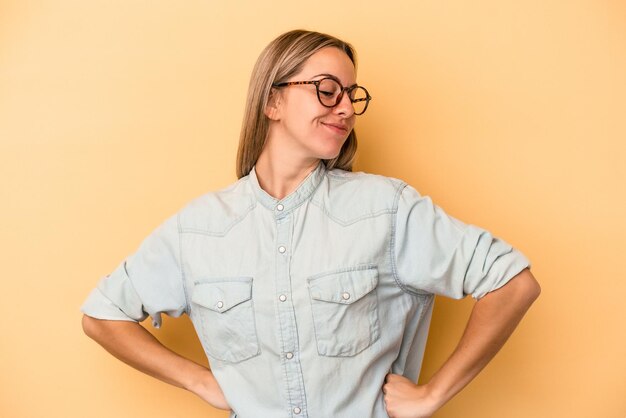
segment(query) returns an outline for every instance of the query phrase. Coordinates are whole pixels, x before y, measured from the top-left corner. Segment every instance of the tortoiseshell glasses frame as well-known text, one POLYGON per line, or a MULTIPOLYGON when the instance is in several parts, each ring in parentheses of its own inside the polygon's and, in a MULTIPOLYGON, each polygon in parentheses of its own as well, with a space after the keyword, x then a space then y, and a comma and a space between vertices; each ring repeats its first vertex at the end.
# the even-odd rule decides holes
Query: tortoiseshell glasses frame
POLYGON ((352 103, 356 115, 362 115, 366 110, 372 98, 367 90, 363 87, 356 84, 351 86, 345 87, 341 85, 338 80, 330 77, 326 77, 319 80, 305 81, 294 81, 278 83, 271 85, 275 88, 298 85, 315 85, 318 99, 321 104, 328 108, 332 108, 338 105, 341 101, 345 92, 347 92, 349 98, 352 103), (325 90, 320 90, 320 85, 323 83, 331 88, 325 87, 325 90), (359 107, 365 102, 362 111, 359 107), (360 104, 355 107, 355 103, 360 104))

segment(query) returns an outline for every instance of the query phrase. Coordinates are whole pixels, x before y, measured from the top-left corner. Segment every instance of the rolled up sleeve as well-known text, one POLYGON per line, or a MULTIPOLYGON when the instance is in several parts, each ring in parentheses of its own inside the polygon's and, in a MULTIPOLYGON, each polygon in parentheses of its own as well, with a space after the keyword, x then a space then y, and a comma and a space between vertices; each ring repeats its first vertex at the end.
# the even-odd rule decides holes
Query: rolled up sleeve
POLYGON ((187 303, 180 258, 180 241, 178 223, 178 216, 174 215, 168 219, 143 240, 137 251, 121 262, 113 272, 100 280, 97 286, 88 296, 81 308, 82 313, 95 318, 112 320, 142 321, 151 315, 154 327, 161 327, 161 313, 176 317, 187 311, 187 303))
POLYGON ((399 195, 396 216, 392 255, 395 259, 395 274, 399 285, 409 292, 437 294, 457 299, 470 295, 478 300, 488 293, 501 287, 526 267, 530 267, 530 262, 522 253, 482 228, 464 223, 448 215, 427 196, 422 196, 408 184, 399 195))

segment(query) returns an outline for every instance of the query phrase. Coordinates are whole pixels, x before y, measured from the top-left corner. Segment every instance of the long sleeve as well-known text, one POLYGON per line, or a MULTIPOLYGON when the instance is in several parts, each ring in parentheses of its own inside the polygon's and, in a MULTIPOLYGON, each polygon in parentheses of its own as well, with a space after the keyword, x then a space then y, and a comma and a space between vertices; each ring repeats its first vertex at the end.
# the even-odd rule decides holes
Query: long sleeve
POLYGON ((101 319, 142 321, 151 315, 154 327, 160 327, 162 313, 176 317, 182 315, 187 309, 186 293, 182 275, 180 255, 180 241, 178 223, 178 216, 174 214, 143 240, 137 251, 125 259, 112 273, 101 279, 97 286, 90 294, 80 309, 86 315, 101 319))
POLYGON ((475 299, 479 299, 489 292, 497 289, 505 284, 519 272, 530 265, 528 259, 520 252, 504 241, 495 237, 487 231, 476 226, 466 224, 448 215, 427 196, 421 196, 413 187, 406 185, 399 197, 396 215, 392 257, 395 257, 395 271, 396 279, 401 287, 410 292, 436 294, 459 299, 471 294, 475 299))

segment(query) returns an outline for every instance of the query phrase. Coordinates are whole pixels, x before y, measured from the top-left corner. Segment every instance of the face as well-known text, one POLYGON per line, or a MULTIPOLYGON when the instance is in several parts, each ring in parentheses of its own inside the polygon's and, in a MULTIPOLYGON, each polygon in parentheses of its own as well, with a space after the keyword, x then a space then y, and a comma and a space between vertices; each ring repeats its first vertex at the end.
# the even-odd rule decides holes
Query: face
MULTIPOLYGON (((354 127, 355 119, 354 111, 348 95, 344 93, 342 100, 337 106, 330 108, 323 106, 318 100, 315 84, 289 86, 275 89, 266 113, 271 120, 268 142, 280 147, 281 153, 290 152, 294 158, 302 158, 306 160, 335 158, 339 153, 343 144, 354 127)), ((350 86, 356 84, 355 68, 349 57, 340 49, 333 47, 327 47, 313 54, 304 64, 300 73, 286 81, 312 81, 331 76, 335 78, 344 86, 350 86)))

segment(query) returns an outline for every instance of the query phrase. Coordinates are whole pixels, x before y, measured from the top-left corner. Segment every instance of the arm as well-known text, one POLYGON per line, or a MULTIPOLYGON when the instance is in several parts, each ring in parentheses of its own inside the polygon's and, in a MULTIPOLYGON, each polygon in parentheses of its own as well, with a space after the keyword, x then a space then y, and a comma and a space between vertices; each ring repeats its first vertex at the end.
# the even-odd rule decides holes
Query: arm
POLYGON ((514 330, 528 309, 540 294, 540 287, 529 269, 524 269, 501 288, 487 294, 475 304, 463 335, 455 350, 445 363, 432 377, 428 383, 419 386, 402 376, 389 373, 383 388, 387 410, 391 418, 417 418, 428 417, 460 391, 481 371, 500 349, 514 330))
POLYGON ((198 364, 175 353, 164 346, 140 324, 132 321, 101 320, 84 315, 82 321, 83 330, 91 338, 101 345, 114 356, 138 370, 172 385, 186 389, 197 395, 216 408, 229 410, 230 408, 218 384, 210 370, 198 364))

